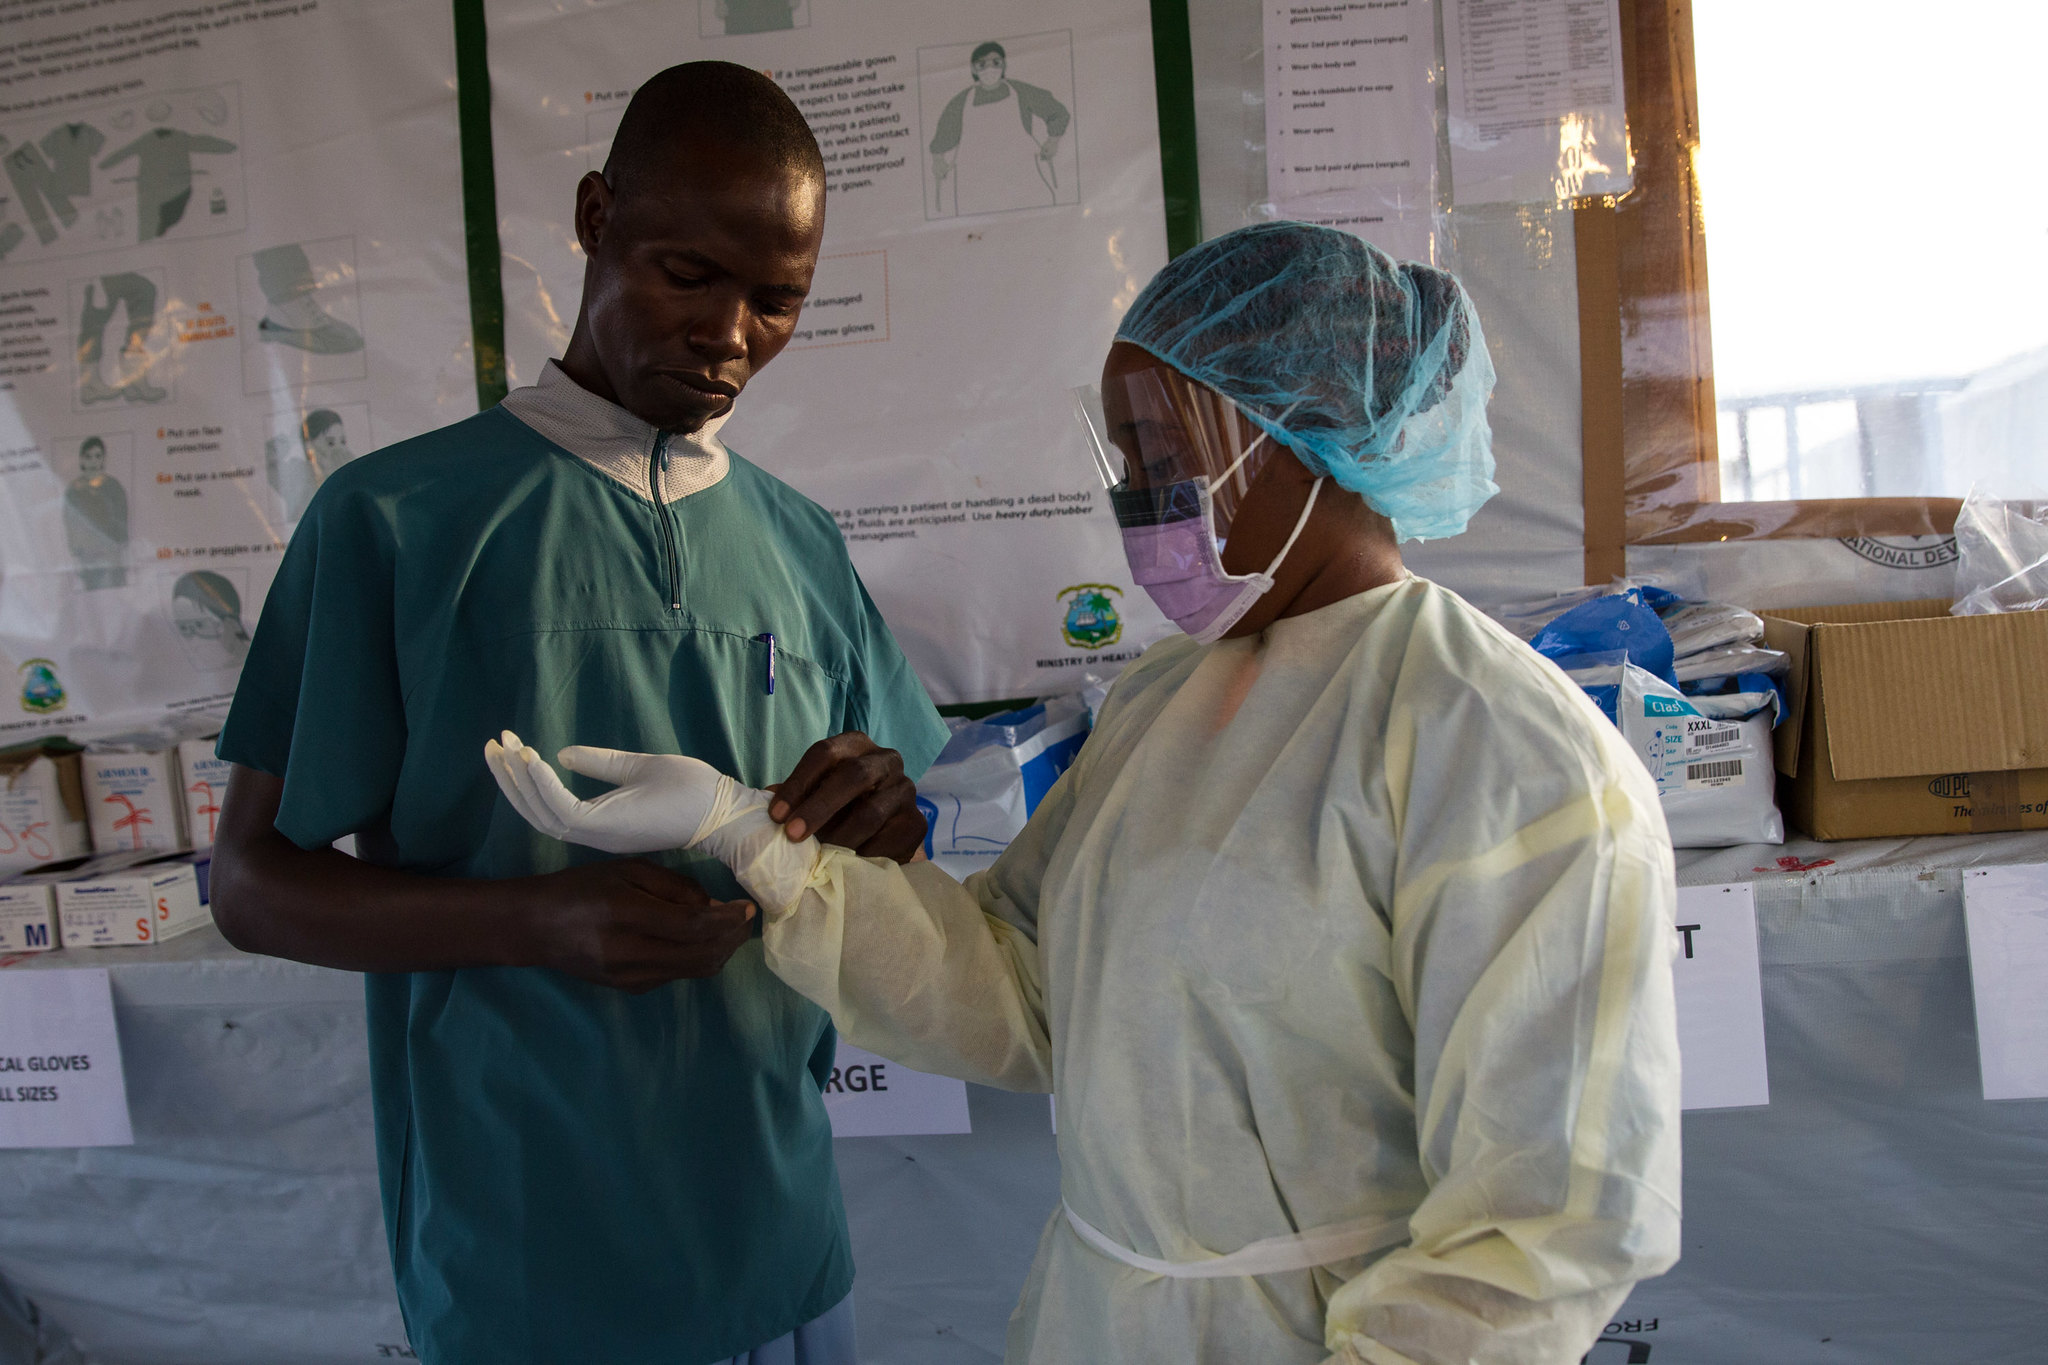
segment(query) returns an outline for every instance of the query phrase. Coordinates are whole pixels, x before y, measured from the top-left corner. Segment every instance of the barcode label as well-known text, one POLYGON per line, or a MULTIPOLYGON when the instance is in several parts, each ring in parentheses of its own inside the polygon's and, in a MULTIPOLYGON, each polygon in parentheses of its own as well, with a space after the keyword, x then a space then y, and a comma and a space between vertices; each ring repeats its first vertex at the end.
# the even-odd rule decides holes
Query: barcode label
POLYGON ((1714 781, 1742 776, 1744 767, 1742 759, 1732 759, 1687 765, 1686 776, 1688 783, 1714 781))
POLYGON ((1687 737, 1689 745, 1695 748, 1712 748, 1736 741, 1741 737, 1740 727, 1732 727, 1693 734, 1687 737))

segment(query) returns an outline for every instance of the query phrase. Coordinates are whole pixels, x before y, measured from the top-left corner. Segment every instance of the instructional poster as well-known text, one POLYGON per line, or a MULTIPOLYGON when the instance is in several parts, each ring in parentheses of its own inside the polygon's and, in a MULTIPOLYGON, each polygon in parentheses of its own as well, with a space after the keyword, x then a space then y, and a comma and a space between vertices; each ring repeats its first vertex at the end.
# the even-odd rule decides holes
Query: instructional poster
POLYGON ((497 187, 505 261, 508 360, 514 383, 528 383, 566 347, 581 291, 583 264, 570 224, 578 178, 600 167, 633 88, 669 64, 724 59, 770 72, 807 115, 828 163, 826 245, 793 342, 744 392, 721 436, 730 446, 833 512, 868 587, 934 697, 941 702, 1041 695, 1113 672, 1171 629, 1129 578, 1115 524, 1079 430, 1072 387, 1095 381, 1118 320, 1166 257, 1149 13, 1145 0, 925 3, 906 0, 699 0, 692 23, 668 0, 593 5, 501 0, 488 7, 497 187))
POLYGON ((1435 9, 1430 0, 1266 0, 1263 16, 1268 177, 1274 208, 1281 216, 1350 230, 1401 260, 1432 261, 1437 166, 1435 9))
POLYGON ((93 0, 87 3, 0 6, 0 685, 0 746, 52 732, 88 739, 140 728, 208 734, 225 711, 281 552, 320 482, 349 459, 475 411, 455 106, 452 16, 446 7, 393 0, 93 0))
POLYGON ((1578 197, 1625 194, 1632 184, 1617 0, 1447 0, 1444 16, 1453 194, 1457 204, 1564 202, 1578 197))

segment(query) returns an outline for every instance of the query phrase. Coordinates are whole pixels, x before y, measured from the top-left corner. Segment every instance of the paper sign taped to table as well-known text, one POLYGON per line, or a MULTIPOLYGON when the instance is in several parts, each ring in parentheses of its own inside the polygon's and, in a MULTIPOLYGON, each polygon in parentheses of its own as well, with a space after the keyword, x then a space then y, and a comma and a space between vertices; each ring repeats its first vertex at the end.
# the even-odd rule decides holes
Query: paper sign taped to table
POLYGON ((1758 936, 1753 887, 1747 884, 1681 888, 1678 893, 1677 950, 1674 960, 1678 1027, 1682 1062, 1682 1108, 1689 1110, 1765 1105, 1769 1103, 1758 936))
POLYGON ((0 973, 0 1148, 58 1148, 133 1145, 133 1137, 108 973, 104 968, 0 973))
POLYGON ((823 1095, 835 1137, 897 1136, 970 1133, 971 1129, 965 1082, 916 1071, 839 1041, 834 1066, 823 1095))
POLYGON ((2048 1098, 2048 864, 1973 869, 1965 873, 1963 885, 1984 1099, 1989 1100, 2048 1098))

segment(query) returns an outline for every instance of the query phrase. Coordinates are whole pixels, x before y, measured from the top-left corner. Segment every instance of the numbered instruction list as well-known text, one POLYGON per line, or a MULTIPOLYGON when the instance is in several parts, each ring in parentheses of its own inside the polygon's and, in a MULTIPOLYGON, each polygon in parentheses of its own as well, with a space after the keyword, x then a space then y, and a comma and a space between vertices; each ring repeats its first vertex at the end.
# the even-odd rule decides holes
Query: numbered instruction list
POLYGON ((1436 163, 1433 18, 1428 0, 1320 0, 1301 4, 1269 1, 1264 16, 1268 180, 1274 206, 1280 215, 1345 228, 1403 259, 1428 259, 1436 163))

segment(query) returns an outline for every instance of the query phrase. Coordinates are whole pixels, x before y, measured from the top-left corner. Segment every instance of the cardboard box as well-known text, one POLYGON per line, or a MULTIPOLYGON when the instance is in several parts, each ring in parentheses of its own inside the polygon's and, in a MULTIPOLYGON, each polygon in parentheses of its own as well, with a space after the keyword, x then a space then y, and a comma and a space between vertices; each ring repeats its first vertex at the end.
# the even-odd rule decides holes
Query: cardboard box
POLYGON ((55 882, 56 908, 66 948, 137 946, 163 942, 211 922, 204 876, 206 859, 183 855, 142 860, 127 867, 55 882))
POLYGON ((232 765, 214 755, 214 740, 209 739, 183 742, 176 749, 183 797, 184 828, 190 849, 207 849, 213 844, 217 821, 232 765))
POLYGON ((0 756, 0 877, 78 857, 90 851, 80 760, 78 753, 55 754, 31 747, 0 756))
POLYGON ((95 852, 154 850, 168 852, 186 849, 183 827, 184 800, 180 788, 175 750, 156 752, 88 752, 83 761, 83 785, 95 852))
POLYGON ((61 935, 55 903, 54 887, 46 884, 0 883, 0 954, 49 951, 61 946, 61 935))
POLYGON ((1776 736, 1781 805, 1794 826, 1820 839, 1975 833, 2048 828, 2048 611, 1953 618, 1943 600, 1765 611, 1766 644, 1792 656, 1788 718, 1776 736))
MULTIPOLYGON (((166 855, 145 851, 74 858, 58 864, 20 875, 0 884, 0 894, 19 906, 28 907, 24 914, 32 914, 35 904, 42 904, 51 918, 50 947, 62 947, 62 918, 58 910, 56 887, 60 882, 117 872, 166 855)), ((17 951, 29 951, 25 941, 31 936, 24 930, 22 936, 25 946, 17 951)))

